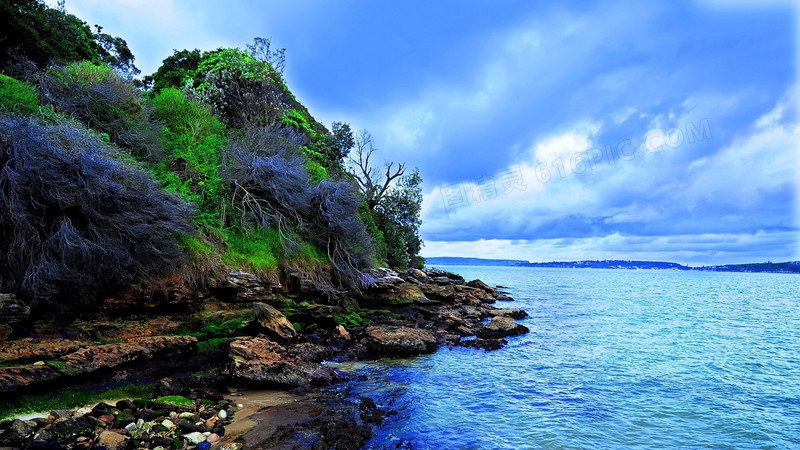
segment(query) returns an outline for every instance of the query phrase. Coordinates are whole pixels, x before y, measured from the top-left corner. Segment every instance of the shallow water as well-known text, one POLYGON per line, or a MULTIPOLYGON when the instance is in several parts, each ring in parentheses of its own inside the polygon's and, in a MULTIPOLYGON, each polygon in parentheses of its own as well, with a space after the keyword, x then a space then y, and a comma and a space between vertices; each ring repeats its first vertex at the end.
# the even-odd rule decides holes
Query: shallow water
POLYGON ((469 279, 479 278, 493 285, 505 285, 516 301, 497 305, 525 309, 531 316, 522 321, 532 331, 527 335, 509 339, 509 346, 492 353, 461 348, 441 350, 432 355, 403 360, 362 363, 354 369, 369 374, 369 381, 359 383, 355 389, 398 411, 370 443, 371 447, 393 447, 401 441, 415 448, 593 448, 652 447, 777 448, 800 447, 800 276, 779 274, 476 267, 449 267, 469 279))

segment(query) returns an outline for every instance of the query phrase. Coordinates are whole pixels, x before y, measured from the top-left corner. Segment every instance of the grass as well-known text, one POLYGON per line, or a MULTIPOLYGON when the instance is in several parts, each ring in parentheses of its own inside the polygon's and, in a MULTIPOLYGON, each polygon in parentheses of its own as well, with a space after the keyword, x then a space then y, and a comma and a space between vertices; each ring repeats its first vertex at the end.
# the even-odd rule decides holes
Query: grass
POLYGON ((188 398, 182 396, 174 395, 172 396, 165 396, 155 399, 153 403, 158 406, 164 406, 166 407, 175 405, 176 406, 181 406, 190 407, 194 406, 194 402, 188 398))
POLYGON ((0 110, 5 110, 20 114, 32 114, 38 110, 38 99, 35 87, 2 74, 0 74, 0 110))
POLYGON ((138 385, 126 385, 112 388, 98 389, 71 389, 49 394, 26 395, 13 402, 0 402, 0 420, 22 415, 38 413, 47 413, 54 410, 72 409, 96 403, 102 400, 151 397, 155 392, 155 384, 142 384, 138 385))

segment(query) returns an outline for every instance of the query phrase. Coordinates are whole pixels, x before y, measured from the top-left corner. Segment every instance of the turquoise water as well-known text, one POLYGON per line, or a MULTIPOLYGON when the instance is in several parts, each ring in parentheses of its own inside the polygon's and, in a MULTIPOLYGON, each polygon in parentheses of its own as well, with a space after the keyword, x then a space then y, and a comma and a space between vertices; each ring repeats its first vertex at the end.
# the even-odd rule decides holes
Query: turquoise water
POLYGON ((531 316, 522 321, 532 333, 512 339, 506 348, 490 353, 463 348, 443 349, 432 355, 397 361, 378 361, 357 367, 370 376, 356 388, 397 411, 370 443, 370 447, 393 447, 400 443, 413 448, 614 448, 633 447, 800 448, 800 276, 778 274, 473 267, 448 267, 468 279, 479 278, 490 284, 506 286, 517 302, 498 305, 525 309, 531 316))

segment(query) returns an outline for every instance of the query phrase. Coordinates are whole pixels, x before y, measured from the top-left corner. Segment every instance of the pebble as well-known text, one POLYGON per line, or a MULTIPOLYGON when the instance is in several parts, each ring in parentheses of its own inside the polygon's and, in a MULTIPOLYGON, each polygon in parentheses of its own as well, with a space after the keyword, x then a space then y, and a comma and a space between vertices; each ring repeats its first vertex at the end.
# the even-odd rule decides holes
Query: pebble
POLYGON ((32 364, 35 366, 44 366, 45 364, 45 362, 43 361, 38 361, 32 364))
POLYGON ((206 437, 201 433, 197 432, 194 432, 183 435, 183 437, 190 443, 196 445, 205 441, 206 437))
POLYGON ((77 418, 82 417, 92 412, 92 409, 87 407, 83 407, 75 411, 74 415, 72 416, 77 418))
POLYGON ((171 429, 175 427, 175 425, 171 420, 167 419, 166 419, 160 423, 160 424, 168 429, 171 429))
POLYGON ((215 433, 213 433, 209 435, 206 440, 207 442, 212 444, 218 441, 219 441, 220 437, 215 433))
POLYGON ((182 413, 177 417, 182 418, 190 418, 194 417, 194 414, 190 412, 186 412, 182 413))
POLYGON ((227 412, 224 410, 220 410, 218 413, 218 417, 223 420, 227 418, 227 412))
POLYGON ((136 425, 137 428, 142 428, 145 422, 144 420, 140 418, 140 419, 137 420, 136 425))
POLYGON ((129 433, 131 433, 136 430, 137 430, 137 426, 136 423, 130 423, 124 427, 129 433))
POLYGON ((202 443, 197 444, 197 450, 210 450, 211 446, 211 444, 207 442, 200 442, 202 443))

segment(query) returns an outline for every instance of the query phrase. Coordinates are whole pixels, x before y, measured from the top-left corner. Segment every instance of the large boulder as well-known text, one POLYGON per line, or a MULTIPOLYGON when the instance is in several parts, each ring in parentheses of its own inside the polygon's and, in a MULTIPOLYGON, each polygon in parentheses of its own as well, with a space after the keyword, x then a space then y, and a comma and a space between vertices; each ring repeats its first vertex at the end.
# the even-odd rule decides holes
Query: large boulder
POLYGON ((331 381, 336 377, 332 370, 319 365, 300 360, 289 355, 284 347, 266 338, 258 337, 235 340, 230 345, 230 355, 231 361, 230 372, 235 381, 266 387, 303 387, 313 384, 323 384, 331 381))
POLYGON ((215 297, 223 301, 230 302, 253 302, 274 300, 276 298, 275 291, 281 288, 279 283, 266 282, 260 279, 254 274, 242 271, 233 271, 228 274, 227 280, 219 281, 214 281, 210 287, 215 297))
POLYGON ((454 286, 450 284, 428 284, 426 283, 419 286, 422 293, 428 298, 437 300, 450 301, 454 300, 456 292, 454 286))
POLYGON ((487 314, 492 317, 508 317, 512 319, 517 319, 517 320, 526 318, 528 315, 526 311, 518 309, 488 309, 487 314))
POLYGON ((0 293, 0 341, 4 341, 10 337, 13 332, 15 326, 20 323, 27 321, 30 314, 30 307, 17 298, 14 294, 6 293, 0 293))
POLYGON ((384 356, 390 357, 415 355, 434 352, 438 347, 437 339, 431 332, 422 329, 405 327, 370 327, 365 330, 366 343, 370 354, 377 357, 384 356))
POLYGON ((259 302, 255 302, 253 305, 255 316, 255 322, 263 333, 274 339, 285 341, 290 340, 296 336, 296 331, 292 323, 279 311, 275 308, 265 303, 259 302))
POLYGON ((65 357, 66 369, 74 371, 92 372, 105 369, 113 369, 124 365, 142 362, 154 358, 169 355, 177 355, 193 350, 198 338, 191 336, 158 336, 154 337, 144 337, 132 339, 126 342, 89 347, 80 350, 65 357))
POLYGON ((490 323, 486 325, 477 333, 477 337, 483 339, 497 339, 524 334, 529 332, 528 328, 515 322, 511 317, 496 316, 492 318, 490 323))
POLYGON ((27 338, 23 338, 9 342, 0 347, 0 362, 7 361, 27 361, 56 360, 62 356, 76 351, 87 344, 85 342, 62 339, 42 340, 27 338))

